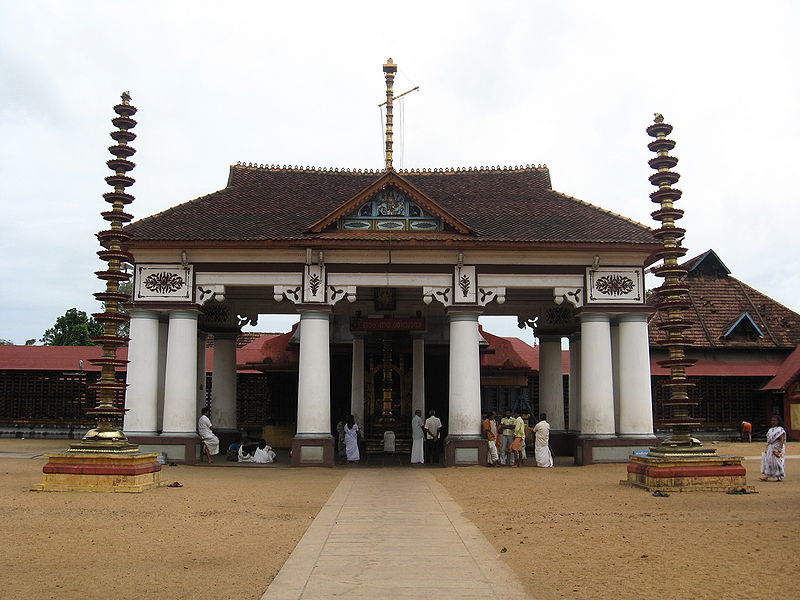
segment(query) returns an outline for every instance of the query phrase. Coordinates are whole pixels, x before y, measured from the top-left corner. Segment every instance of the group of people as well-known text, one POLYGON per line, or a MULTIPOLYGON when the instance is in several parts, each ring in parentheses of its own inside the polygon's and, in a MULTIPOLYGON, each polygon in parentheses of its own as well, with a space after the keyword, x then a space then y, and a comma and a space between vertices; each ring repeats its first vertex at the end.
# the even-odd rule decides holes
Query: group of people
MULTIPOLYGON (((250 462, 264 464, 275 462, 276 454, 262 437, 259 441, 250 441, 244 438, 239 444, 232 444, 228 447, 227 460, 235 462, 250 462)), ((211 411, 209 407, 202 407, 201 416, 198 421, 198 432, 201 438, 202 446, 201 461, 204 457, 209 463, 213 463, 213 457, 219 453, 220 440, 214 433, 210 415, 211 411)))
MULTIPOLYGON (((484 415, 482 426, 483 437, 487 440, 488 448, 487 460, 489 465, 496 467, 503 466, 520 467, 527 458, 526 441, 528 433, 528 428, 521 414, 517 410, 513 411, 506 410, 503 417, 498 419, 492 411, 484 415)), ((550 426, 546 419, 546 414, 540 413, 538 422, 531 429, 534 439, 534 446, 535 458, 537 466, 546 468, 555 466, 549 444, 550 426)))
POLYGON ((412 420, 411 429, 412 437, 411 464, 435 464, 439 462, 439 453, 442 430, 442 422, 438 417, 435 410, 430 410, 428 418, 423 422, 421 410, 416 410, 412 420))

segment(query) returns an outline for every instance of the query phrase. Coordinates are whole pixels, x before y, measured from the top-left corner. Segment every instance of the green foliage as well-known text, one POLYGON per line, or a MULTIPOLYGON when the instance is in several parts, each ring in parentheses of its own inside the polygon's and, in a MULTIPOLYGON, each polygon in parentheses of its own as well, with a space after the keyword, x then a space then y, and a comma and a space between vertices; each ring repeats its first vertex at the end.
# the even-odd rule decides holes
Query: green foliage
MULTIPOLYGON (((130 327, 129 321, 127 321, 118 326, 118 335, 122 337, 129 337, 130 327)), ((130 296, 132 293, 132 282, 130 281, 120 282, 119 289, 120 293, 125 293, 130 296)), ((127 314, 129 311, 125 309, 120 307, 120 312, 127 314)))
POLYGON ((84 312, 71 307, 63 316, 57 318, 55 326, 45 331, 41 340, 45 345, 56 346, 78 346, 97 345, 90 338, 94 336, 100 336, 104 333, 102 325, 84 312))
POLYGON ((28 346, 34 345, 36 341, 35 337, 34 339, 29 339, 25 341, 25 345, 28 346))
POLYGON ((14 345, 12 341, 5 339, 0 339, 0 345, 14 345))

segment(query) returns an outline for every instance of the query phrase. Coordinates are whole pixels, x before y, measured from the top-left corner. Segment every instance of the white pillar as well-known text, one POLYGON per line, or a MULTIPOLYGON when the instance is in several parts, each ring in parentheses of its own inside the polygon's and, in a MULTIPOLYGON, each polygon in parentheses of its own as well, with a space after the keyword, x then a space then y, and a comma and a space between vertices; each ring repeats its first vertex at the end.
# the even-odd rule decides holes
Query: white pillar
POLYGON ((157 407, 158 431, 163 431, 164 395, 166 376, 166 360, 169 325, 168 320, 159 320, 159 327, 158 361, 157 388, 157 407))
POLYGON ((206 333, 199 333, 197 340, 197 380, 196 393, 197 403, 196 414, 200 415, 202 408, 206 406, 206 333))
POLYGON ((188 310, 172 310, 169 316, 169 330, 167 346, 164 403, 163 428, 162 435, 192 436, 196 434, 197 378, 197 322, 198 316, 196 311, 188 310))
POLYGON ((364 368, 364 339, 362 334, 353 334, 352 351, 351 392, 351 413, 359 427, 363 427, 364 421, 364 381, 365 377, 364 368))
POLYGON ((297 437, 319 437, 330 436, 330 383, 329 310, 319 309, 317 310, 302 310, 300 322, 299 376, 298 387, 297 437))
POLYGON ((619 345, 619 329, 617 321, 612 321, 610 325, 610 334, 612 357, 612 378, 613 384, 614 412, 616 432, 619 433, 619 420, 620 416, 619 393, 620 362, 619 345))
POLYGON ((425 343, 423 333, 412 333, 412 340, 413 361, 412 370, 413 381, 412 386, 412 415, 419 409, 425 419, 425 343))
POLYGON ((553 430, 565 430, 564 417, 563 380, 561 354, 561 336, 540 336, 539 385, 539 412, 547 414, 547 420, 553 430))
POLYGON ((237 430, 237 396, 236 353, 237 347, 236 334, 214 333, 214 340, 212 386, 212 422, 218 430, 237 430))
POLYGON ((647 313, 632 313, 621 316, 619 320, 619 348, 620 360, 619 383, 619 399, 620 415, 618 429, 621 436, 649 437, 653 435, 653 425, 649 347, 647 313))
POLYGON ((601 313, 584 313, 580 315, 581 327, 581 434, 585 436, 613 436, 615 432, 611 341, 609 315, 601 313))
POLYGON ((479 438, 481 425, 480 368, 478 322, 479 311, 449 312, 450 351, 449 364, 449 412, 448 437, 463 438, 479 438))
POLYGON ((153 310, 133 309, 131 313, 130 330, 130 340, 128 348, 128 364, 126 380, 128 385, 126 395, 126 407, 128 411, 125 415, 123 428, 126 434, 141 435, 155 435, 158 430, 158 399, 159 315, 153 310))
POLYGON ((581 397, 580 376, 581 349, 580 334, 575 333, 569 337, 569 377, 568 381, 569 389, 569 429, 572 431, 580 431, 580 401, 581 397))

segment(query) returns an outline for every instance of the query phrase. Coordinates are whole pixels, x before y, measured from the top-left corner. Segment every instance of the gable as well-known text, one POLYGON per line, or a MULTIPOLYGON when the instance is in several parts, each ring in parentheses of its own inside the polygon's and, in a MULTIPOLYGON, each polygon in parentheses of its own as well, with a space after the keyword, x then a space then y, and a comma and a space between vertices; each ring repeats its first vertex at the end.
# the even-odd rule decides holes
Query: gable
POLYGON ((687 260, 688 276, 706 276, 720 278, 729 276, 731 272, 714 251, 711 249, 703 254, 688 261, 687 260))
POLYGON ((764 337, 764 332, 756 323, 748 312, 744 312, 731 326, 722 336, 727 340, 756 340, 764 337))
POLYGON ((336 224, 336 228, 342 230, 388 230, 441 231, 445 228, 443 219, 425 211, 407 195, 395 186, 389 185, 378 192, 369 199, 354 212, 339 218, 336 224))
POLYGON ((463 234, 475 234, 474 230, 394 171, 388 171, 367 187, 311 226, 308 231, 316 233, 328 230, 363 230, 435 232, 449 228, 463 234))

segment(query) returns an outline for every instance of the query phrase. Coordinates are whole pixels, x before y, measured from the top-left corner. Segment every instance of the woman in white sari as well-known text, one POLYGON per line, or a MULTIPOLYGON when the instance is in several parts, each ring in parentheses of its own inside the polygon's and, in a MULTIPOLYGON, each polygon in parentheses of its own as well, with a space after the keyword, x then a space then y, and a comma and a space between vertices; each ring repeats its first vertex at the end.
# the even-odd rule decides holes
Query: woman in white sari
POLYGON ((785 458, 785 450, 786 432, 782 425, 779 417, 773 416, 771 422, 771 427, 767 433, 767 446, 765 451, 762 455, 762 481, 774 481, 778 482, 783 481, 785 474, 784 464, 785 458))
POLYGON ((346 457, 348 462, 357 462, 360 460, 360 456, 358 446, 358 426, 355 422, 353 415, 349 415, 343 429, 345 437, 346 457))
POLYGON ((420 410, 416 410, 412 420, 411 428, 412 430, 412 439, 411 462, 413 464, 420 464, 424 463, 423 436, 423 424, 420 410))

